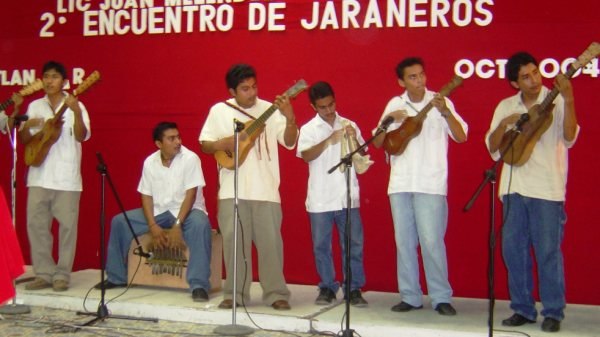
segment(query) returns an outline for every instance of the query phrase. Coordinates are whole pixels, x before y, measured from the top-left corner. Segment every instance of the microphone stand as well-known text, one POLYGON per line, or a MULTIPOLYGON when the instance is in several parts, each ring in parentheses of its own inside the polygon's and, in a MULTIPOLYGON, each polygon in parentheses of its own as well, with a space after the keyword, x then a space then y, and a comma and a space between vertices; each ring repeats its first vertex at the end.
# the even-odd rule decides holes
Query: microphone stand
POLYGON ((245 128, 245 124, 234 119, 234 191, 234 198, 233 235, 234 233, 233 242, 233 285, 232 324, 220 326, 216 327, 213 331, 217 334, 227 336, 243 336, 251 334, 255 331, 252 328, 244 325, 236 324, 237 296, 237 280, 238 226, 238 209, 239 205, 238 192, 239 155, 239 133, 245 128))
POLYGON ((97 151, 98 164, 96 169, 101 174, 100 207, 100 255, 101 281, 100 285, 101 295, 101 299, 96 313, 90 312, 77 312, 77 315, 87 315, 96 316, 93 319, 79 326, 91 326, 97 322, 110 318, 149 321, 154 322, 158 322, 157 318, 145 318, 110 314, 108 308, 105 303, 105 292, 106 292, 104 279, 105 269, 105 256, 106 252, 105 245, 105 180, 107 180, 114 196, 119 206, 121 211, 124 215, 130 230, 138 246, 134 251, 135 254, 144 257, 150 258, 152 254, 144 253, 137 236, 134 231, 128 218, 111 179, 106 165, 100 153, 97 151))
POLYGON ((496 214, 495 205, 496 188, 495 188, 497 172, 497 167, 502 163, 502 159, 507 152, 513 148, 514 141, 521 131, 524 123, 529 120, 529 115, 525 112, 515 125, 516 132, 513 133, 506 148, 501 151, 499 160, 495 161, 491 168, 484 172, 484 179, 478 187, 463 209, 463 212, 468 212, 472 207, 475 201, 485 186, 490 183, 490 200, 489 209, 490 213, 489 222, 490 223, 488 255, 488 294, 489 298, 488 311, 488 336, 493 337, 495 296, 494 290, 495 286, 495 262, 494 260, 496 243, 495 228, 495 218, 496 214))
MULTIPOLYGON (((17 184, 16 180, 17 160, 17 130, 21 120, 15 119, 13 128, 10 130, 7 123, 6 127, 8 132, 9 138, 13 152, 13 164, 11 176, 11 209, 12 213, 13 227, 16 228, 16 192, 17 184)), ((26 314, 31 312, 30 306, 16 303, 16 282, 12 282, 15 289, 15 296, 10 304, 0 307, 0 314, 26 314)))
POLYGON ((342 333, 341 337, 351 337, 355 335, 354 330, 350 329, 350 308, 351 274, 351 265, 350 261, 351 257, 351 220, 350 216, 351 208, 351 179, 352 159, 353 155, 363 150, 369 144, 380 134, 385 131, 385 127, 378 127, 376 133, 368 140, 353 151, 348 153, 334 166, 327 171, 329 175, 342 165, 345 165, 345 175, 347 195, 346 196, 346 212, 345 235, 345 247, 346 245, 345 256, 345 308, 346 326, 342 333))

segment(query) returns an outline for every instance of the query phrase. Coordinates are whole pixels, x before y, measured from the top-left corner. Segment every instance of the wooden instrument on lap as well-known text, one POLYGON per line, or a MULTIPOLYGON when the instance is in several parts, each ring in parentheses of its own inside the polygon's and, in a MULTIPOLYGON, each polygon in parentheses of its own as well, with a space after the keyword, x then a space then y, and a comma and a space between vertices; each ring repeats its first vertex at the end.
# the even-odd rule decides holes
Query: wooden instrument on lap
MULTIPOLYGON (((516 166, 520 166, 526 163, 530 157, 537 142, 552 124, 553 120, 553 112, 554 106, 553 102, 559 93, 560 92, 555 86, 540 104, 533 105, 527 112, 529 118, 521 124, 520 130, 512 129, 505 133, 499 148, 503 155, 502 159, 505 163, 516 166), (512 149, 508 149, 512 138, 514 138, 512 149)), ((579 68, 583 67, 595 57, 600 54, 600 43, 594 42, 579 56, 575 62, 570 65, 568 71, 564 74, 567 78, 571 78, 579 68)))
MULTIPOLYGON (((32 94, 42 89, 43 88, 43 84, 42 80, 38 79, 35 80, 35 81, 21 89, 18 93, 22 96, 24 97, 32 94)), ((11 98, 10 98, 5 101, 1 103, 0 104, 0 111, 4 110, 8 107, 14 103, 11 98)))
MULTIPOLYGON (((273 104, 255 120, 246 121, 244 130, 248 136, 245 140, 240 139, 238 146, 239 155, 238 160, 240 166, 246 158, 256 139, 263 132, 267 119, 279 108, 274 104, 273 104)), ((220 166, 229 169, 234 169, 235 163, 234 153, 230 151, 216 151, 214 155, 217 162, 220 166)), ((288 97, 293 98, 301 92, 308 86, 305 80, 301 79, 295 85, 288 89, 285 93, 288 97)))
MULTIPOLYGON (((29 143, 25 145, 24 159, 27 166, 40 166, 44 161, 52 145, 56 143, 62 132, 63 116, 68 107, 64 103, 59 110, 52 118, 46 121, 41 131, 40 131, 33 136, 29 143)), ((77 89, 73 91, 73 96, 77 96, 83 93, 100 79, 100 75, 98 71, 95 71, 85 79, 77 89)))
MULTIPOLYGON (((422 129, 422 125, 426 118, 428 113, 433 107, 431 100, 425 107, 414 116, 406 117, 399 128, 386 133, 383 145, 384 149, 390 154, 395 155, 399 155, 404 152, 409 142, 414 138, 419 135, 422 129)), ((453 79, 440 90, 439 95, 446 97, 458 86, 462 83, 463 79, 459 76, 454 76, 453 79)))
MULTIPOLYGON (((150 266, 153 275, 157 275, 166 274, 183 278, 185 269, 188 261, 186 254, 187 246, 184 245, 176 247, 159 247, 152 241, 146 246, 146 251, 152 252, 152 257, 148 259, 146 263, 150 266)), ((168 229, 164 231, 168 231, 168 229)))

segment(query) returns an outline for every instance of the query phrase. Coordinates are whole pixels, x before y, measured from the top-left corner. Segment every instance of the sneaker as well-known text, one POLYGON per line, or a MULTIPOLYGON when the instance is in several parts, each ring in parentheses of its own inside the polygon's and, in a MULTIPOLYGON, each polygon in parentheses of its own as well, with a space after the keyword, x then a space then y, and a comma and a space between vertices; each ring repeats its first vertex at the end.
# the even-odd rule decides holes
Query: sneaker
POLYGON ((435 308, 435 309, 440 315, 449 316, 455 316, 457 313, 450 303, 439 303, 435 308))
POLYGON ((317 305, 328 305, 332 303, 336 298, 336 295, 331 289, 327 288, 320 288, 319 290, 319 294, 315 301, 316 306, 317 305))
POLYGON ((68 281, 64 280, 54 280, 52 286, 53 290, 57 292, 59 292, 68 290, 69 286, 69 285, 68 281))
POLYGON ((38 277, 36 277, 33 281, 25 285, 25 289, 28 290, 39 290, 48 288, 52 287, 52 284, 42 278, 38 277))
POLYGON ((543 321, 541 328, 543 332, 558 332, 560 329, 560 321, 557 320, 549 317, 546 317, 543 321))
POLYGON ((357 290, 352 290, 350 293, 350 303, 352 306, 359 307, 365 307, 369 304, 368 303, 362 296, 360 289, 355 289, 357 290))
POLYGON ((194 302, 207 302, 209 299, 207 292, 202 288, 197 288, 192 291, 192 298, 194 302))

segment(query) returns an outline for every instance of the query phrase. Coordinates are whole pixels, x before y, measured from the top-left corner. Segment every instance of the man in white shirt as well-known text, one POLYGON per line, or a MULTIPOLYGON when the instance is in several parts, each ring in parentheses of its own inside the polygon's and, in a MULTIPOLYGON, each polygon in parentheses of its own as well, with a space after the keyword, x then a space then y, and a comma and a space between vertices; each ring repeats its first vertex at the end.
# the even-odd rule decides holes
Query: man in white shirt
MULTIPOLYGON (((319 293, 315 303, 319 305, 332 304, 340 285, 336 280, 331 247, 333 224, 337 226, 342 256, 342 270, 346 273, 346 250, 347 190, 345 174, 337 169, 328 174, 328 170, 340 161, 342 142, 353 142, 358 145, 364 143, 360 131, 354 122, 339 116, 336 110, 335 94, 330 84, 326 82, 317 82, 309 88, 309 96, 312 108, 317 112, 315 117, 301 127, 296 155, 309 164, 309 175, 306 208, 310 216, 313 247, 316 267, 320 278, 319 293)), ((364 308, 368 303, 362 298, 361 289, 365 283, 363 260, 363 227, 359 209, 359 186, 355 168, 352 165, 351 179, 350 231, 351 235, 350 254, 350 264, 351 270, 349 298, 351 305, 364 308)), ((345 279, 341 286, 347 285, 345 279)))
MULTIPOLYGON (((539 275, 539 292, 543 307, 541 315, 545 317, 541 330, 548 332, 560 331, 560 323, 564 317, 565 293, 563 259, 561 246, 566 218, 564 207, 568 165, 568 149, 574 145, 579 132, 575 110, 573 91, 569 80, 562 74, 555 79, 555 86, 561 95, 556 97, 550 111, 541 115, 553 118, 547 130, 537 139, 528 160, 520 166, 503 163, 498 197, 503 201, 504 223, 502 235, 503 255, 508 272, 508 282, 513 315, 501 323, 506 326, 517 326, 535 322, 537 315, 533 293, 532 257, 530 251, 533 247, 539 275)), ((543 85, 537 61, 529 53, 521 52, 510 57, 506 65, 506 75, 512 87, 519 90, 517 94, 501 101, 496 109, 485 141, 492 159, 500 160, 501 152, 510 156, 512 150, 503 148, 505 133, 514 129, 518 121, 535 105, 541 103, 551 91, 543 85)))
MULTIPOLYGON (((402 95, 394 97, 389 101, 381 117, 381 121, 392 115, 394 122, 390 127, 392 131, 400 127, 405 119, 416 115, 430 102, 434 105, 424 120, 419 134, 411 139, 402 154, 390 154, 391 169, 388 190, 394 225, 397 251, 397 273, 401 302, 390 309, 396 312, 404 312, 422 308, 423 294, 420 285, 418 255, 416 250, 420 247, 426 279, 428 294, 432 302, 432 306, 439 314, 451 316, 457 314, 451 303, 452 290, 448 280, 447 260, 444 239, 447 226, 448 210, 446 195, 448 174, 447 155, 449 137, 459 144, 467 140, 467 125, 458 114, 450 100, 426 89, 427 78, 423 61, 419 58, 410 57, 401 61, 396 68, 398 83, 405 91, 402 95)), ((374 146, 381 147, 385 139, 387 133, 381 132, 374 141, 374 146)))
MULTIPOLYGON (((250 287, 252 280, 252 242, 255 246, 258 254, 259 279, 263 290, 263 302, 277 310, 290 310, 289 299, 290 295, 283 273, 283 244, 281 234, 282 215, 279 191, 280 178, 279 171, 278 144, 289 150, 294 148, 298 132, 293 108, 287 95, 277 96, 274 104, 278 109, 265 121, 263 130, 258 134, 244 161, 239 165, 239 210, 240 236, 237 263, 237 294, 233 296, 233 268, 234 170, 219 166, 218 223, 223 236, 224 254, 227 276, 224 288, 224 300, 220 303, 219 308, 226 309, 232 308, 235 299, 236 306, 250 301, 250 287)), ((226 73, 226 83, 232 98, 214 105, 210 110, 199 137, 202 151, 209 154, 214 154, 218 151, 234 152, 234 120, 246 122, 260 118, 273 104, 258 98, 257 74, 252 66, 244 64, 235 64, 226 73)), ((249 130, 240 133, 240 139, 247 139, 249 130)))
POLYGON ((54 124, 58 128, 53 131, 60 133, 58 140, 52 144, 44 161, 38 166, 30 166, 27 178, 28 193, 27 208, 27 224, 32 263, 36 278, 25 286, 28 291, 52 287, 54 291, 64 291, 68 289, 75 254, 80 197, 82 189, 81 166, 82 143, 91 137, 90 121, 86 108, 77 98, 63 91, 67 81, 67 72, 63 65, 54 61, 50 61, 43 66, 43 82, 46 96, 30 103, 27 111, 28 121, 19 132, 21 143, 27 145, 43 128, 45 122, 54 117, 55 113, 64 105, 68 107, 64 113, 62 121, 54 124), (53 217, 59 221, 59 234, 58 261, 54 261, 52 254, 53 239, 51 228, 53 217))
POLYGON ((15 119, 16 119, 21 106, 23 102, 23 97, 18 93, 12 93, 11 100, 14 105, 13 112, 10 116, 6 115, 4 110, 0 111, 0 132, 4 134, 15 125, 15 119))
MULTIPOLYGON (((153 129, 153 139, 158 149, 145 159, 138 189, 143 207, 125 212, 137 237, 151 231, 153 245, 157 248, 184 248, 183 239, 189 250, 189 261, 187 265, 186 279, 190 287, 192 299, 197 302, 207 302, 210 289, 211 228, 207 214, 203 192, 205 182, 199 157, 193 152, 182 145, 180 135, 176 124, 172 122, 161 122, 153 129)), ((133 237, 124 214, 120 213, 112 219, 106 264, 107 279, 104 284, 106 289, 127 286, 127 258, 133 237)), ((95 288, 100 289, 102 284, 97 284, 95 288)))

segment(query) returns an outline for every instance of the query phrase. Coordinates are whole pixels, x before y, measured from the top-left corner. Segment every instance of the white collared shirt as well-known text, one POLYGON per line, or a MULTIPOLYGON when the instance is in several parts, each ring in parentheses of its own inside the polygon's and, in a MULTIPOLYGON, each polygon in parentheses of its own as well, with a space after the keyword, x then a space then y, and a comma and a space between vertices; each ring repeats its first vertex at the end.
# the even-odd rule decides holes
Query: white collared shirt
MULTIPOLYGON (((75 139, 74 130, 74 113, 71 109, 67 108, 63 116, 64 122, 60 136, 56 142, 51 147, 46 158, 39 167, 30 166, 28 172, 27 187, 41 187, 49 189, 68 191, 82 191, 81 163, 82 149, 81 143, 75 139)), ((30 103, 26 114, 31 119, 42 118, 46 121, 55 116, 47 96, 36 100, 30 103)), ((83 122, 87 130, 84 141, 88 140, 91 136, 90 121, 88 113, 83 103, 79 102, 82 113, 83 122)), ((30 132, 34 134, 40 131, 43 127, 30 128, 30 132)))
MULTIPOLYGON (((447 163, 448 137, 454 138, 448 126, 446 119, 442 117, 439 111, 434 107, 428 113, 423 123, 421 133, 411 140, 402 155, 391 155, 390 161, 391 169, 388 190, 388 194, 403 192, 411 192, 443 195, 447 195, 447 188, 448 167, 447 163)), ((380 125, 386 115, 395 110, 406 110, 409 116, 415 116, 420 111, 434 98, 435 92, 427 90, 422 102, 411 102, 407 92, 393 98, 389 101, 380 119, 380 125)), ((466 135, 468 131, 468 126, 455 109, 454 105, 449 99, 445 98, 447 107, 462 127, 466 135)), ((400 127, 401 123, 392 123, 388 129, 388 133, 400 127)))
POLYGON ((168 211, 176 217, 178 216, 181 206, 185 198, 186 191, 192 188, 198 187, 195 200, 191 209, 199 209, 206 213, 205 200, 203 194, 203 189, 205 182, 199 157, 193 152, 186 148, 182 144, 180 152, 173 159, 169 167, 165 167, 162 163, 159 149, 145 159, 143 166, 143 172, 138 187, 138 192, 153 197, 153 214, 157 215, 168 211))
MULTIPOLYGON (((552 124, 544 133, 537 142, 529 159, 521 166, 514 166, 504 163, 503 165, 498 193, 500 197, 508 193, 518 193, 527 197, 556 201, 565 201, 568 166, 568 149, 572 147, 576 141, 580 128, 578 124, 576 136, 570 143, 564 139, 563 127, 564 115, 564 99, 559 94, 554 101, 553 119, 552 124)), ((489 129, 485 136, 486 145, 489 151, 489 136, 498 126, 503 119, 515 113, 525 114, 528 110, 522 101, 520 90, 516 95, 503 99, 497 106, 489 129)), ((538 97, 536 104, 540 104, 550 91, 547 87, 543 87, 538 97)), ((492 158, 497 161, 501 154, 497 151, 490 154, 492 158)))
MULTIPOLYGON (((318 157, 308 163, 309 167, 309 173, 307 197, 305 203, 307 211, 312 213, 333 211, 340 210, 346 207, 347 203, 346 179, 344 174, 338 168, 330 174, 327 171, 340 162, 341 156, 341 142, 327 147, 318 157)), ((342 120, 348 121, 356 129, 356 137, 360 144, 364 143, 360 130, 355 123, 339 116, 336 111, 336 116, 333 127, 321 118, 318 114, 303 126, 301 127, 297 150, 297 157, 302 158, 301 153, 320 143, 328 137, 336 130, 342 129, 342 120)), ((351 170, 351 208, 356 208, 360 206, 359 189, 358 181, 355 170, 351 170)))
MULTIPOLYGON (((285 145, 284 136, 286 125, 286 118, 277 109, 270 118, 266 120, 265 129, 255 141, 254 146, 250 149, 244 162, 239 166, 238 187, 238 198, 246 200, 280 202, 279 186, 280 182, 280 174, 278 150, 278 143, 288 149, 294 149, 295 143, 292 147, 285 145)), ((199 137, 199 141, 215 141, 234 135, 234 118, 245 123, 252 119, 222 102, 214 105, 210 110, 199 137)), ((234 171, 222 167, 219 171, 219 178, 220 186, 218 194, 218 199, 234 199, 234 171)), ((257 98, 256 104, 252 108, 242 110, 257 119, 273 104, 257 98)), ((237 106, 235 99, 231 98, 228 102, 237 106)))

